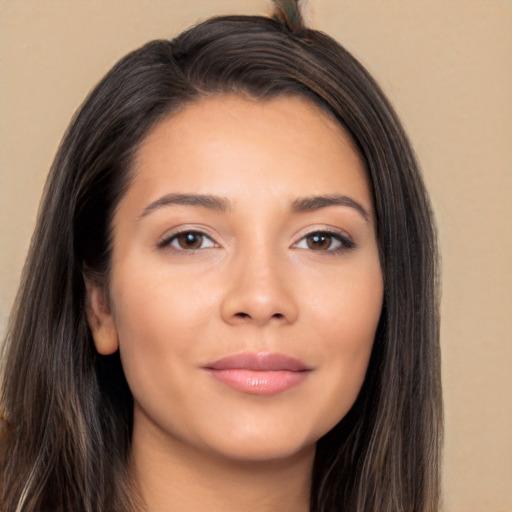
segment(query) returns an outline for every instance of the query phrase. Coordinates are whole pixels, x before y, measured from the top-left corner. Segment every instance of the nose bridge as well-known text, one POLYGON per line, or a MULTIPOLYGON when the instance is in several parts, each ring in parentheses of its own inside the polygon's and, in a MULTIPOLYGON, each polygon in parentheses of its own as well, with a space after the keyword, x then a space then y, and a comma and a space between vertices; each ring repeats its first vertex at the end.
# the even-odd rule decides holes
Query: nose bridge
POLYGON ((225 320, 231 322, 253 322, 257 324, 264 324, 275 319, 285 323, 292 323, 297 319, 298 311, 291 283, 287 281, 286 262, 286 255, 262 237, 255 238, 251 242, 238 248, 235 253, 229 267, 227 287, 222 306, 222 314, 225 320))

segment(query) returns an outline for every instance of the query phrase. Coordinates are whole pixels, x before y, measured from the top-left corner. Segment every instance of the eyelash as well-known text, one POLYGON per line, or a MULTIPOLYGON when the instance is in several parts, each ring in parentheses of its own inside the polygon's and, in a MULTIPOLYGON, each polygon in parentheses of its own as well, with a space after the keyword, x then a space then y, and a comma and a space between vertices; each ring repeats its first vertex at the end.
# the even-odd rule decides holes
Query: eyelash
POLYGON ((338 254, 347 250, 355 248, 355 244, 349 237, 338 232, 327 230, 316 230, 304 235, 294 246, 298 248, 308 249, 315 252, 322 253, 338 254), (324 249, 314 249, 310 247, 297 247, 304 240, 307 245, 307 239, 312 237, 325 237, 331 240, 328 248, 324 249), (332 242, 338 242, 339 246, 335 248, 331 248, 332 242))
POLYGON ((195 252, 203 249, 206 247, 190 248, 185 248, 181 247, 173 246, 173 242, 177 241, 179 244, 179 237, 191 235, 197 236, 202 238, 202 240, 206 239, 210 241, 212 245, 205 248, 215 247, 219 246, 213 241, 213 239, 202 231, 190 229, 192 230, 186 230, 175 233, 169 236, 165 236, 158 244, 158 248, 163 248, 170 247, 175 250, 179 252, 181 251, 186 252, 195 252))
MULTIPOLYGON (((354 242, 348 237, 340 233, 328 230, 317 230, 306 234, 296 243, 292 245, 295 248, 310 250, 314 252, 323 253, 338 254, 344 251, 355 248, 354 242), (307 239, 311 237, 325 237, 331 240, 328 247, 324 249, 314 249, 309 246, 305 247, 298 247, 303 240, 307 245, 307 239), (331 246, 334 242, 338 242, 339 246, 333 249, 331 246)), ((158 244, 158 248, 164 248, 169 247, 178 252, 195 252, 207 248, 218 247, 215 241, 209 236, 203 232, 198 230, 185 230, 165 237, 158 244), (179 238, 191 235, 201 238, 201 246, 205 239, 212 243, 207 247, 185 248, 173 245, 174 242, 179 243, 179 238)))

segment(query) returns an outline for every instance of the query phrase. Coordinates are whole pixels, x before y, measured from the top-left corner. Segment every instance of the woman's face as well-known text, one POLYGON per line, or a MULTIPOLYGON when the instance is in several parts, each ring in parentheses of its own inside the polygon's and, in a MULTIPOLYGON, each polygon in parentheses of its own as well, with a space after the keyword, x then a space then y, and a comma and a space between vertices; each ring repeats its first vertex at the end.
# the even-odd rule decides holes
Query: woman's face
POLYGON ((136 154, 134 180, 114 215, 112 271, 109 286, 110 305, 102 305, 101 290, 90 285, 92 311, 90 321, 98 351, 104 355, 119 349, 125 374, 134 398, 134 436, 148 436, 170 446, 192 448, 238 460, 260 460, 285 457, 314 447, 315 442, 343 418, 356 399, 366 372, 382 304, 383 285, 375 233, 371 196, 360 157, 346 134, 328 114, 304 99, 289 96, 263 102, 232 95, 219 95, 199 101, 160 123, 150 132, 136 154))

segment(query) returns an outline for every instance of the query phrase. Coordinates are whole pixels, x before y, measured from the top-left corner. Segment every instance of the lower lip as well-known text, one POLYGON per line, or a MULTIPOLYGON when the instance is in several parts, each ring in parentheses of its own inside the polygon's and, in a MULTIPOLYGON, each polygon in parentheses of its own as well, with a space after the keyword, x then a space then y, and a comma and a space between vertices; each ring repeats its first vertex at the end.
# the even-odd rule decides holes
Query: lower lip
POLYGON ((216 379, 236 390, 250 394, 261 395, 274 395, 285 391, 301 383, 308 375, 310 371, 288 371, 284 370, 272 371, 257 371, 245 369, 226 369, 222 370, 208 369, 207 371, 216 379))

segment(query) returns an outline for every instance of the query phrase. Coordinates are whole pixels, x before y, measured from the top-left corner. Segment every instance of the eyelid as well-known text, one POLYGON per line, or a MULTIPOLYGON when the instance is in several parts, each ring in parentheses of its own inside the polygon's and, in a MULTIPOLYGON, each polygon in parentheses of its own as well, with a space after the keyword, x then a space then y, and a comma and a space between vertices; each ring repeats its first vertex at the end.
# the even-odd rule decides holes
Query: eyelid
POLYGON ((317 227, 319 228, 312 229, 302 235, 292 246, 294 248, 303 249, 320 253, 337 253, 355 248, 356 246, 350 235, 343 230, 338 229, 317 227), (319 249, 317 250, 306 247, 298 247, 298 244, 304 240, 309 236, 316 235, 314 234, 328 235, 336 240, 341 244, 335 248, 330 248, 323 250, 319 249))
POLYGON ((169 231, 168 231, 161 237, 157 243, 157 248, 172 248, 179 252, 192 252, 214 247, 220 247, 220 245, 210 233, 204 227, 192 226, 179 226, 169 231), (209 239, 212 243, 212 245, 208 247, 196 249, 185 249, 172 246, 171 243, 181 235, 185 234, 187 233, 192 233, 200 235, 205 238, 209 239))

